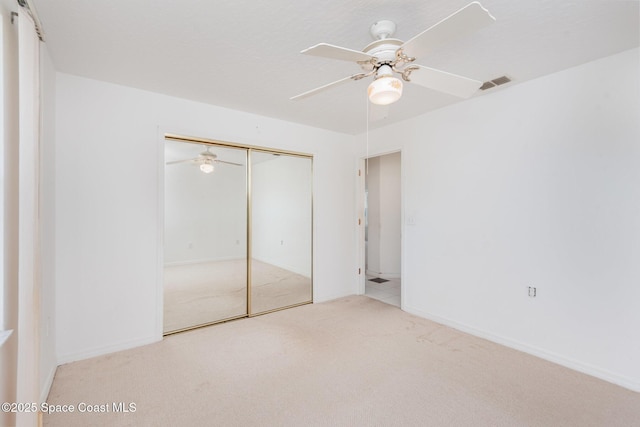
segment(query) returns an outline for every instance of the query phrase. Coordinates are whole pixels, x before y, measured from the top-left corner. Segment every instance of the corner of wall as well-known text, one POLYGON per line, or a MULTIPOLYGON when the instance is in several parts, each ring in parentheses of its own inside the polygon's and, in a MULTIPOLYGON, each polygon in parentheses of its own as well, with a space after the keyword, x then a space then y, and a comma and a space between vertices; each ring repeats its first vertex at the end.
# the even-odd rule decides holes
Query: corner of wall
POLYGON ((640 393, 640 379, 635 379, 621 376, 603 369, 551 352, 545 350, 522 342, 511 339, 452 320, 428 313, 410 306, 405 305, 402 310, 415 315, 469 334, 482 338, 495 343, 527 353, 540 358, 565 367, 600 379, 620 386, 635 392, 640 393))

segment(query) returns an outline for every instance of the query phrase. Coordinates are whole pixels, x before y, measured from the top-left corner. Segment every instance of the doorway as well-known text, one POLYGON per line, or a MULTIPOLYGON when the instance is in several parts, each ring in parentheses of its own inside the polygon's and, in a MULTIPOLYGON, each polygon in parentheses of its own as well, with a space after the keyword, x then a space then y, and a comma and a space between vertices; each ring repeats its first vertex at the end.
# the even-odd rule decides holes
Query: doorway
POLYGON ((243 317, 248 317, 312 302, 312 157, 308 155, 214 141, 165 135, 164 166, 163 311, 163 334, 168 334, 243 317))
POLYGON ((365 184, 364 207, 365 227, 364 233, 365 269, 365 281, 364 294, 370 297, 401 308, 401 152, 396 152, 369 158, 365 163, 365 184))

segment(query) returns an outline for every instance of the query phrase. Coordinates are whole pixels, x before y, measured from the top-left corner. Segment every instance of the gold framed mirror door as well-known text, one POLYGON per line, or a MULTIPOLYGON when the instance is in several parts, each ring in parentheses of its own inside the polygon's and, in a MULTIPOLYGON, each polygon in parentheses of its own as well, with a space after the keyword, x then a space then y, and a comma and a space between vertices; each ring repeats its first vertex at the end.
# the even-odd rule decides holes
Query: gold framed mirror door
POLYGON ((163 330, 165 335, 238 318, 257 315, 312 302, 312 157, 304 154, 285 152, 203 139, 165 135, 164 202, 163 330))
POLYGON ((165 144, 164 239, 164 321, 163 330, 166 334, 247 315, 247 222, 248 218, 247 201, 247 150, 167 140, 165 144))
POLYGON ((312 302, 312 161, 311 157, 255 150, 250 150, 251 178, 251 227, 250 306, 249 313, 253 315, 312 302))

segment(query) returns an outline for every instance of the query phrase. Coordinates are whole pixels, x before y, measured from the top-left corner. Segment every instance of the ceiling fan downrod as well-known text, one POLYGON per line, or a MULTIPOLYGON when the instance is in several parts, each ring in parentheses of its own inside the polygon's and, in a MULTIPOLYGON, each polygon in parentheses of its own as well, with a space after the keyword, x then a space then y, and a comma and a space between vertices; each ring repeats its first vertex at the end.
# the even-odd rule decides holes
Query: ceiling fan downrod
POLYGON ((371 25, 370 29, 370 33, 375 41, 382 40, 392 37, 396 30, 396 25, 393 21, 387 20, 380 20, 371 25))

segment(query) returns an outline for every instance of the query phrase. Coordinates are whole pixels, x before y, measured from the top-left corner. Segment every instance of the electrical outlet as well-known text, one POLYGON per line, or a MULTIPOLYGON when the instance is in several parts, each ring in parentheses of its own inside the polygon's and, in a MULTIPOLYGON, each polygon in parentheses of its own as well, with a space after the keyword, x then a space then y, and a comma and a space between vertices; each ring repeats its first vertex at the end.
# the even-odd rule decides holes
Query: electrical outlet
POLYGON ((535 287, 529 286, 528 289, 528 296, 531 297, 536 297, 537 292, 537 288, 535 287))

